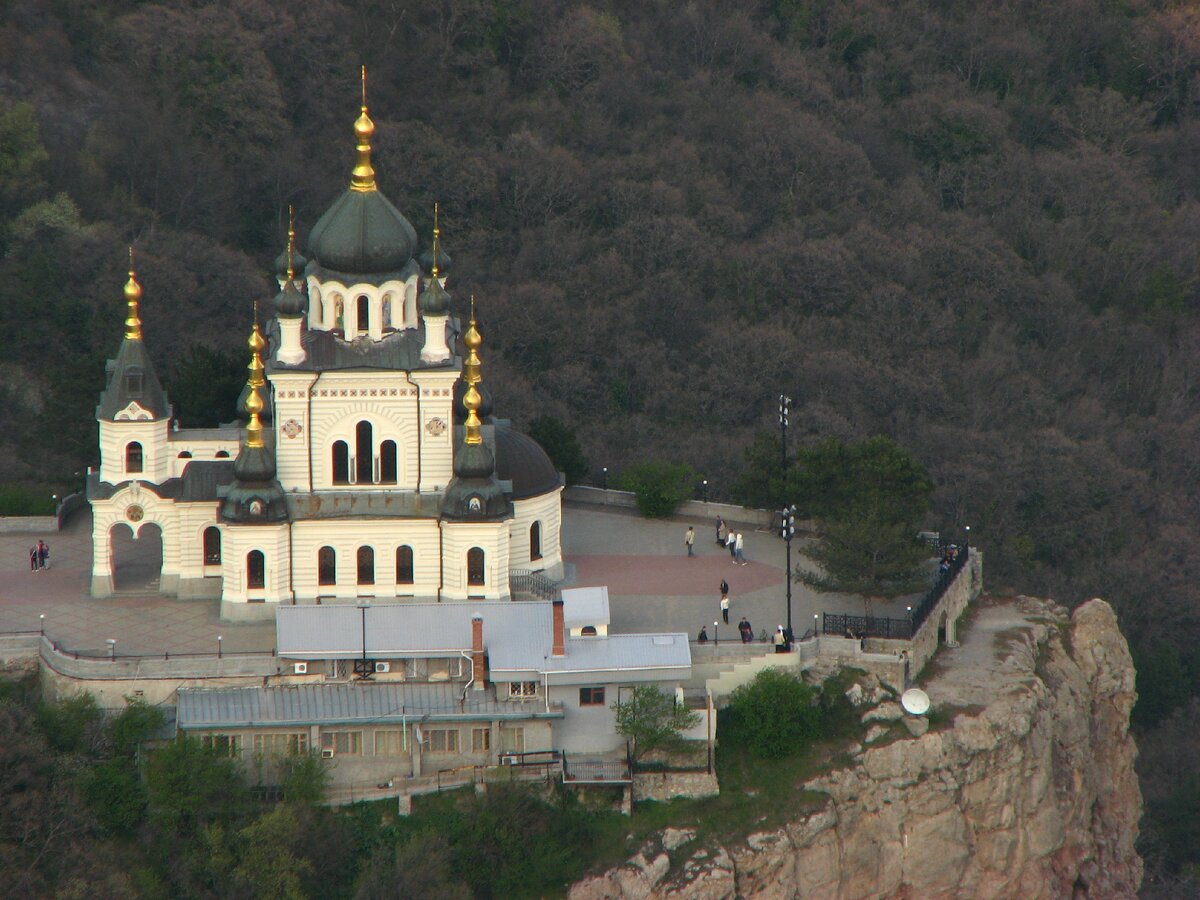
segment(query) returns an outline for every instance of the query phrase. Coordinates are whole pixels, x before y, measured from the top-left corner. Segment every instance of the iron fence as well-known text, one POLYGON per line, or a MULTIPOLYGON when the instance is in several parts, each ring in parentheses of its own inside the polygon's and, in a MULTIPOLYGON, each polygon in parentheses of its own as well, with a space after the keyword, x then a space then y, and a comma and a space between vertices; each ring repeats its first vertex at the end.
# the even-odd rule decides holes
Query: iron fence
POLYGON ((934 583, 917 604, 913 605, 910 616, 899 618, 864 616, 824 613, 822 621, 822 634, 863 638, 868 637, 902 639, 912 639, 965 566, 969 558, 970 548, 965 542, 955 556, 947 562, 945 570, 940 568, 934 583))
POLYGON ((561 590, 557 584, 540 572, 536 572, 525 570, 512 570, 509 575, 510 587, 510 593, 515 597, 527 597, 538 600, 552 601, 561 599, 561 590))

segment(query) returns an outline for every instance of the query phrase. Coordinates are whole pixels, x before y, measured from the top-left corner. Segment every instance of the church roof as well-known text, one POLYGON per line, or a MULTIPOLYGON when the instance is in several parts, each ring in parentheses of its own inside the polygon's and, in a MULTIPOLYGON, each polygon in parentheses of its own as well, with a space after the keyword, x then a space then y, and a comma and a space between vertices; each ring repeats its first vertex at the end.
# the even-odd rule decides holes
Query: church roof
POLYGON ((538 443, 528 436, 504 424, 497 424, 494 429, 494 437, 497 475, 500 479, 512 481, 511 497, 515 500, 523 499, 552 491, 562 485, 562 478, 551 460, 538 443))
MULTIPOLYGON (((381 369, 393 371, 409 371, 428 368, 446 368, 455 366, 457 360, 453 357, 441 362, 431 363, 421 360, 424 338, 421 329, 408 329, 387 335, 380 341, 363 340, 349 343, 329 331, 310 329, 303 335, 302 344, 307 357, 295 365, 285 366, 285 371, 322 371, 342 369, 381 369)), ((269 362, 268 367, 273 370, 280 368, 278 363, 269 362)))
POLYGON ((107 362, 108 384, 102 393, 96 412, 97 419, 114 420, 117 414, 128 407, 131 402, 135 402, 158 420, 170 416, 170 406, 167 395, 156 375, 153 364, 142 340, 125 339, 122 343, 116 358, 107 362))
MULTIPOLYGON (((189 463, 180 477, 172 478, 157 485, 141 481, 143 487, 160 498, 183 502, 209 502, 218 500, 218 487, 230 484, 235 480, 234 460, 206 461, 196 460, 189 463)), ((113 485, 100 480, 98 472, 93 472, 89 477, 87 492, 89 499, 109 499, 129 481, 113 485)))
POLYGON ((350 189, 342 194, 321 217, 310 233, 308 245, 309 252, 322 269, 352 275, 354 281, 372 281, 372 277, 402 269, 411 261, 417 245, 417 235, 412 226, 399 210, 378 190, 364 192, 350 189))

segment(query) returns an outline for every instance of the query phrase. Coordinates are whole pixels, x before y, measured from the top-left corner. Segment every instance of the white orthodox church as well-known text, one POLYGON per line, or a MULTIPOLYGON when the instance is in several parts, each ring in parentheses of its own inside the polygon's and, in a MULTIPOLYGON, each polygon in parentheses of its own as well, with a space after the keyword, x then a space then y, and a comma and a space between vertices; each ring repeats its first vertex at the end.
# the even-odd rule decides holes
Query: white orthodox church
POLYGON ((355 125, 357 156, 349 187, 320 218, 309 236, 309 261, 294 252, 294 229, 277 265, 280 290, 264 337, 256 321, 250 339, 250 378, 238 406, 242 423, 211 429, 179 429, 143 342, 140 315, 141 290, 132 267, 124 292, 128 307, 125 334, 97 408, 101 463, 88 480, 93 517, 93 597, 113 595, 117 545, 157 529, 162 550, 157 590, 182 598, 221 597, 221 617, 231 620, 274 619, 277 604, 509 600, 513 575, 539 571, 553 581, 562 577, 560 538, 562 478, 539 445, 492 415, 490 395, 483 385, 473 306, 465 332, 453 314, 436 223, 431 251, 416 260, 417 237, 412 226, 378 189, 371 161, 372 124, 365 101, 355 125))

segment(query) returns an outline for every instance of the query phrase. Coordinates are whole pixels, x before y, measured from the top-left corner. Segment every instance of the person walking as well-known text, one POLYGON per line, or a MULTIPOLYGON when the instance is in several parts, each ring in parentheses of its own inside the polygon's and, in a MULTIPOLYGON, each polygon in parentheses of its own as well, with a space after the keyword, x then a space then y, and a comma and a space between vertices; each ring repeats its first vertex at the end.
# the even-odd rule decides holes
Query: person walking
POLYGON ((735 562, 736 562, 742 565, 747 565, 744 555, 743 535, 739 532, 736 536, 735 543, 735 562))
POLYGON ((720 546, 724 547, 725 543, 725 538, 727 529, 722 516, 717 516, 716 521, 716 543, 720 546))
POLYGON ((728 583, 725 579, 722 579, 719 586, 720 594, 723 597, 728 596, 730 591, 728 583))
POLYGON ((702 626, 699 633, 697 638, 697 642, 701 644, 706 644, 708 641, 708 637, 707 633, 706 626, 702 626))
POLYGON ((736 556, 736 534, 730 530, 727 535, 726 544, 731 556, 731 560, 736 564, 737 561, 736 556))
POLYGON ((743 616, 739 623, 738 628, 743 643, 749 643, 752 641, 753 633, 752 627, 745 616, 743 616))
POLYGON ((38 568, 42 570, 48 569, 49 547, 44 541, 39 540, 37 547, 38 553, 38 568))
POLYGON ((728 595, 726 594, 720 598, 720 609, 723 620, 725 624, 729 625, 729 615, 730 601, 728 595))
POLYGON ((685 544, 688 558, 694 557, 695 530, 693 526, 689 526, 685 536, 685 544))
POLYGON ((786 652, 785 640, 783 627, 779 626, 777 630, 773 635, 772 640, 774 647, 774 652, 778 654, 786 652))
POLYGON ((32 545, 29 551, 29 560, 31 572, 36 572, 38 569, 38 549, 37 545, 32 545))

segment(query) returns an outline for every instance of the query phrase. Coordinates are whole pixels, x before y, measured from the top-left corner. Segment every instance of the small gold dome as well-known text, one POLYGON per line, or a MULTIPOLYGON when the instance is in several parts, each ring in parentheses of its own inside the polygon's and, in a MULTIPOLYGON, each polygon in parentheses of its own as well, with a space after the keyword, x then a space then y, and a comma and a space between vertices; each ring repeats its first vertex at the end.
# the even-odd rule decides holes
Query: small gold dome
POLYGON ((266 348, 266 342, 262 334, 257 321, 254 325, 251 336, 248 340, 248 346, 255 354, 259 353, 266 348))

